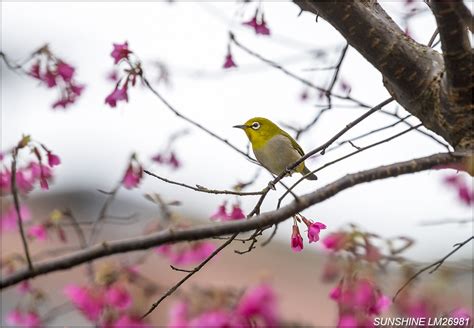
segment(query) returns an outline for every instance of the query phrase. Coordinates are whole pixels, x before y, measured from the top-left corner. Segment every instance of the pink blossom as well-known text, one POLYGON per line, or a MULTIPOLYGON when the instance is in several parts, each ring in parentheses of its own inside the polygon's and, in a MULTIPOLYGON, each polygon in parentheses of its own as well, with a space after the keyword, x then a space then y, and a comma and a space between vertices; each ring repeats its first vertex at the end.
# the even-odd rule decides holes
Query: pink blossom
POLYGON ((147 324, 143 322, 143 320, 139 318, 133 317, 127 314, 123 314, 112 324, 111 328, 147 328, 152 327, 147 324))
POLYGON ((52 88, 56 86, 57 85, 56 78, 57 77, 56 74, 49 70, 48 69, 44 75, 43 74, 42 81, 45 82, 48 88, 52 88))
POLYGON ((50 151, 47 152, 48 165, 51 167, 53 167, 59 165, 61 162, 59 156, 58 156, 50 151))
POLYGON ((330 249, 336 251, 342 249, 345 243, 346 238, 347 234, 343 232, 337 232, 329 235, 325 237, 322 241, 322 242, 327 249, 330 249))
POLYGON ((449 313, 449 317, 451 318, 464 319, 464 324, 461 324, 455 325, 452 327, 469 327, 469 323, 472 323, 472 316, 471 312, 467 308, 461 307, 453 310, 449 313))
POLYGON ((132 300, 130 295, 126 289, 121 286, 117 285, 116 285, 109 287, 105 292, 105 301, 106 301, 108 305, 112 305, 118 309, 123 310, 127 309, 132 304, 132 300))
POLYGON ((229 215, 229 219, 232 220, 238 220, 246 218, 246 216, 240 207, 239 204, 234 204, 233 207, 231 214, 229 215))
POLYGON ((236 63, 234 61, 231 53, 230 50, 229 50, 225 58, 225 63, 224 61, 223 68, 225 69, 229 69, 233 67, 237 67, 236 63))
POLYGON ((338 286, 332 289, 329 295, 330 298, 334 300, 338 300, 340 299, 342 294, 342 290, 341 285, 338 285, 338 286))
POLYGON ((118 104, 116 103, 123 100, 127 102, 128 102, 128 96, 127 92, 128 88, 125 84, 122 88, 118 88, 118 87, 113 90, 112 93, 107 96, 105 100, 105 103, 114 108, 118 104))
POLYGON ((211 215, 210 219, 213 220, 220 220, 224 221, 228 220, 229 217, 227 213, 226 206, 226 202, 225 202, 221 205, 220 205, 217 211, 211 215))
POLYGON ((294 252, 300 252, 303 248, 303 240, 298 227, 296 224, 294 224, 291 238, 291 247, 294 252))
POLYGON ((138 187, 139 184, 143 176, 143 169, 141 165, 135 166, 131 164, 130 164, 124 176, 123 180, 123 184, 126 189, 132 189, 138 187))
POLYGON ((181 165, 181 164, 177 158, 174 152, 171 152, 168 162, 174 169, 178 169, 181 165))
POLYGON ((355 316, 351 315, 344 315, 339 318, 338 326, 337 326, 338 328, 355 327, 359 327, 358 321, 357 320, 355 316))
POLYGON ((221 328, 242 327, 233 323, 234 319, 231 313, 225 311, 219 310, 215 310, 213 311, 205 312, 191 320, 186 327, 194 327, 198 328, 205 327, 217 327, 221 328))
POLYGON ((11 174, 8 170, 4 169, 6 170, 0 172, 0 188, 1 194, 8 193, 10 192, 11 182, 11 174))
POLYGON ((117 82, 119 80, 118 75, 118 71, 116 69, 112 69, 107 75, 107 79, 113 82, 117 82))
MULTIPOLYGON (((85 88, 85 85, 81 84, 72 84, 71 82, 70 86, 70 90, 74 95, 79 96, 80 96, 85 88)), ((74 98, 73 102, 75 100, 74 98)))
POLYGON ((22 294, 26 294, 32 291, 32 288, 30 283, 29 280, 24 280, 26 281, 22 281, 19 285, 18 283, 18 291, 22 294))
POLYGON ((74 305, 77 309, 81 311, 89 320, 94 321, 98 320, 102 312, 104 305, 103 297, 101 293, 95 293, 91 290, 86 287, 83 287, 75 285, 70 285, 65 287, 64 292, 69 299, 74 305))
POLYGON ((124 59, 128 59, 128 55, 133 52, 128 49, 128 42, 124 42, 123 44, 113 44, 114 49, 113 50, 110 55, 114 58, 114 62, 115 64, 119 63, 120 60, 124 59))
POLYGON ((41 326, 42 325, 41 320, 37 313, 32 311, 31 311, 24 313, 17 309, 14 310, 7 314, 6 321, 7 324, 13 326, 18 326, 32 328, 36 328, 41 326))
POLYGON ((36 177, 32 176, 31 178, 28 178, 26 174, 27 174, 26 170, 20 169, 16 172, 16 185, 17 187, 20 192, 25 194, 30 192, 33 188, 34 178, 36 177))
POLYGON ((75 102, 72 99, 68 98, 61 98, 52 104, 52 108, 54 109, 59 108, 65 108, 69 105, 75 102))
POLYGON ((198 263, 202 261, 211 255, 215 251, 216 247, 213 243, 204 241, 200 241, 192 243, 190 248, 179 248, 181 247, 172 248, 170 252, 166 254, 170 261, 175 265, 186 265, 198 263))
POLYGON ((458 193, 459 199, 467 205, 470 205, 474 200, 474 196, 472 190, 466 185, 462 185, 458 187, 458 193))
POLYGON ((30 237, 35 238, 39 240, 45 241, 47 238, 47 231, 46 227, 42 224, 36 224, 29 227, 28 227, 27 231, 27 235, 30 237))
POLYGON ((169 313, 170 318, 169 320, 168 327, 173 327, 180 328, 187 327, 188 325, 188 305, 186 302, 180 301, 171 306, 169 313))
POLYGON ((260 318, 263 322, 265 327, 273 327, 278 325, 277 305, 276 296, 270 285, 266 284, 262 284, 246 291, 240 300, 237 308, 237 312, 251 322, 255 322, 255 318, 260 318))
POLYGON ((310 243, 319 241, 319 234, 322 229, 326 229, 326 225, 322 223, 318 222, 314 222, 303 217, 302 218, 304 223, 307 225, 308 229, 308 239, 310 243))
POLYGON ((242 24, 250 27, 253 28, 256 34, 265 35, 270 35, 270 31, 266 24, 263 13, 260 18, 259 20, 258 17, 258 10, 257 10, 254 17, 249 21, 242 23, 242 24))
POLYGON ((57 65, 57 74, 62 77, 65 82, 70 82, 74 74, 75 70, 73 67, 68 64, 61 61, 59 61, 57 65))
POLYGON ((33 77, 37 79, 41 79, 40 72, 40 61, 38 60, 31 66, 29 71, 28 74, 33 77))
MULTIPOLYGON (((16 230, 18 226, 18 221, 17 223, 18 218, 17 213, 13 205, 8 207, 5 212, 1 214, 0 221, 0 232, 7 231, 11 231, 16 230)), ((23 222, 28 222, 31 218, 31 213, 26 205, 20 205, 20 214, 23 222)))

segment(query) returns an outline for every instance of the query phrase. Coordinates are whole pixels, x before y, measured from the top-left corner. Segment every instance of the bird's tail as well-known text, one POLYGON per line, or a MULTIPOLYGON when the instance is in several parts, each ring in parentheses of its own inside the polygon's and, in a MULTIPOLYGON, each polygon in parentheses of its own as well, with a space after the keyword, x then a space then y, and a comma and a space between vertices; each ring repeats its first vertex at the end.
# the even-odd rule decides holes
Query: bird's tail
POLYGON ((316 180, 318 179, 316 175, 310 171, 307 167, 304 167, 302 174, 305 175, 309 174, 307 177, 305 177, 309 180, 316 180), (312 173, 310 174, 308 173, 312 173))

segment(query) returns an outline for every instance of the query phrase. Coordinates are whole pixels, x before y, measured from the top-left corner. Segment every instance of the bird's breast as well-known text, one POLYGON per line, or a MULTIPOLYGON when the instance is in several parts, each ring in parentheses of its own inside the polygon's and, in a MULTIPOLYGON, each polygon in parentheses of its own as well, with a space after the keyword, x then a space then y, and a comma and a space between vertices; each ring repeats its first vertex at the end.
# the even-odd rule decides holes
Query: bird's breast
MULTIPOLYGON (((281 135, 277 135, 268 140, 267 143, 259 147, 253 147, 253 151, 258 161, 273 174, 277 175, 284 171, 288 166, 296 161, 301 157, 297 150, 292 145, 290 140, 286 137, 281 135)), ((304 163, 301 168, 301 170, 303 169, 304 163)), ((300 167, 296 170, 300 171, 300 167)))

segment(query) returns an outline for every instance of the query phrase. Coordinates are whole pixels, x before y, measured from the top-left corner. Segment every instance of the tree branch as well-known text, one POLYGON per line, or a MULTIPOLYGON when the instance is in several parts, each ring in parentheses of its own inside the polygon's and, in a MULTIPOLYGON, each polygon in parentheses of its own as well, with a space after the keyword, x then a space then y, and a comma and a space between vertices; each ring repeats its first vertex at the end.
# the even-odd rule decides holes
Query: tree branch
MULTIPOLYGON (((472 108, 464 105, 472 102, 471 97, 466 95, 472 94, 472 84, 471 80, 466 79, 463 87, 462 100, 455 97, 446 97, 449 93, 443 80, 443 75, 445 68, 441 54, 429 47, 416 42, 405 34, 376 1, 354 1, 332 0, 321 1, 293 0, 303 10, 311 12, 323 18, 337 29, 353 48, 357 50, 378 70, 382 73, 385 86, 395 100, 399 103, 409 112, 421 120, 424 126, 442 136, 456 149, 463 149, 474 148, 474 133, 472 127, 474 121, 472 108)), ((466 69, 465 74, 472 76, 472 69, 466 69)), ((452 10, 453 17, 460 21, 459 16, 452 10)), ((443 39, 442 26, 438 26, 440 34, 443 39)), ((433 2, 434 7, 444 5, 433 2)), ((467 63, 468 59, 462 58, 463 62, 467 63)), ((455 34, 454 39, 459 38, 455 34)))
POLYGON ((261 214, 249 220, 207 225, 177 230, 169 229, 145 236, 102 243, 59 258, 36 263, 34 271, 22 269, 0 280, 0 289, 10 286, 27 279, 52 272, 68 269, 92 260, 115 254, 147 249, 165 244, 202 239, 250 231, 280 223, 295 214, 313 205, 330 198, 344 190, 363 183, 431 169, 436 166, 459 162, 465 159, 468 154, 456 152, 457 153, 441 153, 408 161, 396 163, 347 175, 315 191, 299 197, 287 205, 279 209, 261 214))

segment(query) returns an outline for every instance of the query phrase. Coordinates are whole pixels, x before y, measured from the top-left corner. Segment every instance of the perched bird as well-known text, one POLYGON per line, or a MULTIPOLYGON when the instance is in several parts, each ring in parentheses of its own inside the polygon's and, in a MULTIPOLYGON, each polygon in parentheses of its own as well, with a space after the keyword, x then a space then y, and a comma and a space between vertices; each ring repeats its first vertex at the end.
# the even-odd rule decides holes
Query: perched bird
MULTIPOLYGON (((256 117, 249 120, 245 124, 233 126, 239 128, 244 130, 251 144, 256 158, 261 165, 273 174, 278 175, 288 168, 292 164, 302 157, 304 153, 302 149, 294 139, 290 135, 268 119, 260 117, 256 117)), ((309 174, 306 179, 313 180, 317 180, 317 177, 305 166, 304 161, 293 170, 304 175, 309 174)))

